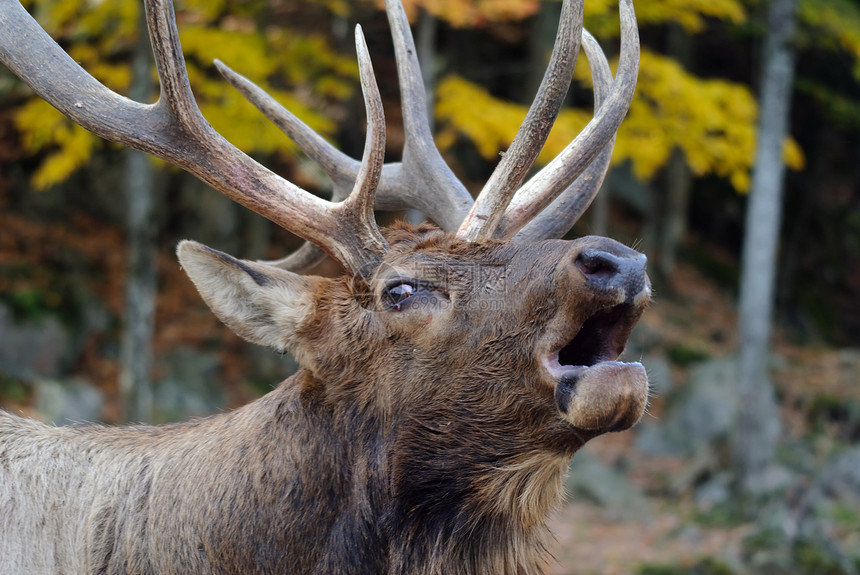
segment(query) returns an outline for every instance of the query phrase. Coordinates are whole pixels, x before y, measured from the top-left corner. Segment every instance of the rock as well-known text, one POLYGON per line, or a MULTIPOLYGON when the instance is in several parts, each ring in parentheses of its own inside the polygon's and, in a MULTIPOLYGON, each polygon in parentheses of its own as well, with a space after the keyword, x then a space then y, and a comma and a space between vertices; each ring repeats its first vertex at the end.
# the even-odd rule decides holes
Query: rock
POLYGON ((40 379, 33 382, 35 394, 35 409, 49 422, 60 425, 97 421, 101 419, 104 403, 104 396, 98 389, 88 382, 81 380, 60 381, 44 379, 40 379))
POLYGON ((610 519, 646 521, 650 514, 648 503, 642 492, 623 475, 604 464, 586 450, 580 450, 575 456, 565 483, 566 490, 570 499, 584 498, 602 507, 610 519))
POLYGON ((17 322, 9 308, 0 303, 0 342, 0 372, 19 379, 56 378, 60 376, 70 342, 68 333, 57 319, 49 316, 38 321, 28 320, 17 322))
POLYGON ((650 394, 660 397, 664 396, 669 393, 672 387, 672 381, 671 368, 669 363, 663 356, 650 355, 642 358, 641 362, 646 368, 648 375, 650 394))
POLYGON ((796 482, 797 477, 794 473, 784 466, 774 464, 768 466, 759 473, 747 479, 742 487, 745 493, 755 497, 760 497, 773 495, 784 491, 796 482))
POLYGON ((723 358, 703 362, 691 371, 688 382, 670 402, 665 416, 656 423, 644 425, 638 436, 636 446, 642 452, 650 455, 683 457, 694 455, 705 446, 726 436, 733 422, 736 405, 735 383, 737 371, 736 360, 723 358))
POLYGON ((692 447, 680 428, 669 420, 648 421, 644 419, 639 425, 635 443, 636 449, 644 454, 653 456, 686 457, 691 454, 692 447))
POLYGON ((731 499, 731 474, 727 472, 721 472, 712 476, 695 490, 695 501, 699 508, 704 510, 708 510, 726 503, 731 499))
POLYGON ((158 423, 183 420, 193 416, 207 415, 224 408, 226 404, 226 397, 219 378, 220 362, 218 354, 214 352, 200 352, 187 348, 180 348, 170 353, 163 361, 167 369, 167 375, 156 383, 153 401, 154 420, 158 423))
POLYGON ((825 467, 819 478, 819 482, 826 494, 832 498, 860 503, 860 447, 854 447, 837 455, 831 463, 825 467))

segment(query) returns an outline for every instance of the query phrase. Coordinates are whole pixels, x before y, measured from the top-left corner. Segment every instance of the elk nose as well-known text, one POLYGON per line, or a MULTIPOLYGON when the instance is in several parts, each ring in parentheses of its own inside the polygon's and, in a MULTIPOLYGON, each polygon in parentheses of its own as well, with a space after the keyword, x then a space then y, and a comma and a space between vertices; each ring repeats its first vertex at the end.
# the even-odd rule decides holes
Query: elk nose
POLYGON ((618 255, 595 248, 587 248, 578 254, 575 260, 575 265, 585 277, 590 287, 603 291, 618 293, 626 303, 630 303, 645 290, 650 291, 645 271, 647 260, 645 255, 634 252, 629 255, 618 255))

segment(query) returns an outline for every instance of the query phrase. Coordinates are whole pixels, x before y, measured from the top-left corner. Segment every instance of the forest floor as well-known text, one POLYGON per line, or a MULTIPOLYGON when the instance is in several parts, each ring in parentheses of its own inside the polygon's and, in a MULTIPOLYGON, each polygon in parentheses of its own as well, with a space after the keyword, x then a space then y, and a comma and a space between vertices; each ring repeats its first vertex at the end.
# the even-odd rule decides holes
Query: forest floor
POLYGON ((663 565, 689 568, 705 559, 735 557, 741 554, 743 538, 752 530, 750 525, 731 527, 699 527, 690 522, 689 516, 692 512, 688 504, 679 504, 664 500, 653 499, 648 518, 635 521, 608 518, 604 510, 593 504, 582 502, 571 502, 555 515, 551 525, 557 540, 553 552, 557 561, 546 573, 553 575, 630 575, 639 573, 647 566, 663 565))

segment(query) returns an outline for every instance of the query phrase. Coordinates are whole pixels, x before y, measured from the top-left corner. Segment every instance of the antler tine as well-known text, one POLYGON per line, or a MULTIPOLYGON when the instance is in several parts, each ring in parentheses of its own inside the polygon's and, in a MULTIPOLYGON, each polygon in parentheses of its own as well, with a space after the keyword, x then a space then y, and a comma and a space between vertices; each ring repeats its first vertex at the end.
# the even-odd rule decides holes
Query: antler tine
MULTIPOLYGON (((409 24, 399 0, 385 2, 392 33, 399 75, 406 142, 402 162, 384 164, 376 195, 375 208, 382 210, 418 209, 445 230, 452 231, 457 229, 472 203, 471 196, 444 161, 434 145, 427 117, 425 92, 409 24)), ((334 184, 333 199, 337 199, 354 182, 360 164, 333 146, 263 90, 219 61, 215 65, 228 82, 232 85, 285 133, 326 172, 334 184)), ((291 256, 280 262, 295 261, 291 256)))
MULTIPOLYGON (((518 242, 535 241, 551 238, 561 238, 583 214, 599 191, 610 163, 615 138, 613 137, 583 173, 560 195, 549 205, 532 218, 533 204, 519 192, 514 197, 503 217, 496 232, 496 237, 506 238, 511 237, 518 242), (522 221, 528 222, 514 235, 515 228, 522 221)), ((614 80, 607 60, 596 39, 583 28, 582 45, 588 58, 591 70, 594 93, 594 110, 598 109, 602 106, 614 80)))
MULTIPOLYGON (((336 148, 261 88, 217 59, 214 64, 225 79, 289 137, 329 176, 333 184, 331 201, 340 201, 347 197, 357 177, 360 163, 336 148)), ((419 196, 417 201, 401 190, 401 163, 383 164, 379 187, 376 192, 375 208, 382 210, 401 210, 418 206, 429 217, 444 227, 451 225, 438 204, 424 200, 419 196)), ((305 243, 296 251, 281 259, 264 262, 299 273, 309 270, 325 259, 325 253, 313 244, 305 243)))
POLYGON ((339 201, 347 197, 356 179, 360 166, 360 162, 350 157, 336 148, 261 88, 217 59, 213 63, 227 81, 291 139, 332 179, 334 186, 331 201, 339 201))
POLYGON ((459 236, 471 241, 492 237, 507 206, 540 152, 553 125, 569 88, 579 49, 583 18, 583 1, 564 0, 557 34, 550 61, 534 101, 510 147, 505 153, 457 232, 459 236))
MULTIPOLYGON (((216 68, 227 81, 302 149, 330 178, 333 184, 331 202, 343 201, 350 193, 358 174, 360 163, 337 149, 261 88, 216 58, 214 62, 216 68)), ((298 273, 306 272, 322 262, 326 257, 325 252, 311 242, 305 242, 300 248, 281 259, 262 262, 298 273)), ((379 198, 377 189, 377 204, 379 198)))
MULTIPOLYGON (((562 193, 592 162, 597 155, 601 153, 613 139, 630 106, 635 90, 639 59, 639 39, 636 19, 631 0, 620 0, 619 4, 621 27, 621 51, 617 74, 610 94, 596 112, 594 117, 585 128, 564 151, 555 158, 519 190, 504 215, 501 230, 496 232, 495 237, 510 237, 562 193)), ((570 220, 571 227, 576 220, 570 220)))
POLYGON ((426 95, 415 46, 408 20, 400 0, 385 0, 386 11, 391 31, 398 73, 405 135, 405 142, 401 165, 391 165, 391 178, 384 177, 379 190, 380 195, 387 197, 391 194, 408 194, 413 207, 426 214, 445 230, 452 231, 457 229, 473 203, 472 197, 442 158, 434 142, 427 115, 426 95))
MULTIPOLYGON (((339 204, 335 204, 335 212, 355 221, 358 229, 363 232, 365 243, 372 245, 382 253, 389 247, 383 238, 375 222, 374 208, 375 194, 378 187, 384 160, 386 137, 385 123, 383 106, 368 50, 361 26, 357 25, 355 31, 355 41, 360 74, 360 79, 365 103, 367 119, 367 132, 362 159, 353 190, 349 196, 339 204)), ((371 273, 376 266, 371 269, 366 271, 371 273)))
MULTIPOLYGON (((338 220, 353 223, 348 229, 355 230, 362 246, 366 246, 380 254, 389 247, 377 228, 373 211, 375 196, 384 163, 385 141, 385 125, 383 105, 361 26, 355 26, 355 40, 358 64, 367 117, 367 134, 362 160, 358 163, 339 152, 306 126, 305 136, 312 135, 306 142, 318 144, 322 142, 330 149, 358 166, 357 173, 349 181, 353 182, 353 190, 348 194, 343 193, 348 181, 342 179, 336 180, 332 201, 344 200, 332 206, 332 210, 338 220)), ((267 263, 297 272, 305 271, 317 265, 323 258, 324 252, 313 243, 305 243, 299 250, 280 260, 267 263)), ((254 84, 222 64, 218 68, 226 77, 230 76, 245 84, 239 91, 252 90, 258 93, 254 98, 263 103, 270 102, 294 118, 295 122, 303 123, 281 106, 254 84), (259 98, 260 93, 266 98, 259 98)), ((356 268, 357 275, 364 277, 374 270, 379 261, 371 260, 364 264, 364 268, 356 268)), ((327 156, 329 167, 340 159, 321 150, 319 156, 327 156)))
MULTIPOLYGON (((373 222, 366 221, 367 196, 374 196, 365 183, 378 180, 378 167, 364 169, 365 182, 356 185, 356 199, 338 204, 326 202, 276 175, 237 149, 211 128, 199 112, 188 82, 171 3, 167 0, 146 0, 148 27, 161 83, 161 96, 155 105, 145 105, 129 100, 107 89, 74 62, 39 26, 16 0, 0 0, 0 60, 27 83, 43 98, 80 125, 107 139, 150 153, 185 169, 235 201, 260 214, 286 229, 320 246, 353 274, 363 274, 379 262, 387 245, 373 222), (38 64, 29 57, 35 51, 41 55, 38 64)), ((383 151, 379 144, 381 105, 368 103, 368 138, 373 140, 374 153, 366 155, 368 161, 377 162, 383 151)), ((378 91, 364 80, 365 98, 379 100, 378 91)), ((366 57, 364 68, 371 66, 366 57)))

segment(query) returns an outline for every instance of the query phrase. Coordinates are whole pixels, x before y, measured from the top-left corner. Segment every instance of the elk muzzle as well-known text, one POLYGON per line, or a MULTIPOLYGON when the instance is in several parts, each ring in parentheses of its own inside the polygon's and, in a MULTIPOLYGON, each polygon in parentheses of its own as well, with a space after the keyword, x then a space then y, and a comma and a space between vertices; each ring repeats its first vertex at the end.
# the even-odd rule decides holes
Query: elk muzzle
POLYGON ((632 427, 640 418, 647 403, 648 387, 647 375, 641 363, 602 362, 590 367, 583 367, 560 379, 556 387, 555 396, 557 406, 563 417, 576 428, 588 431, 604 432, 619 431, 632 427))
POLYGON ((572 269, 566 270, 581 284, 588 303, 571 314, 578 319, 566 328, 568 332, 544 359, 544 365, 555 381, 554 398, 560 414, 566 421, 579 430, 601 433, 626 429, 638 422, 647 404, 648 382, 645 368, 638 362, 627 363, 616 361, 623 351, 632 330, 650 300, 651 288, 645 269, 647 260, 645 256, 616 242, 603 238, 584 238, 584 247, 575 252, 572 269))

